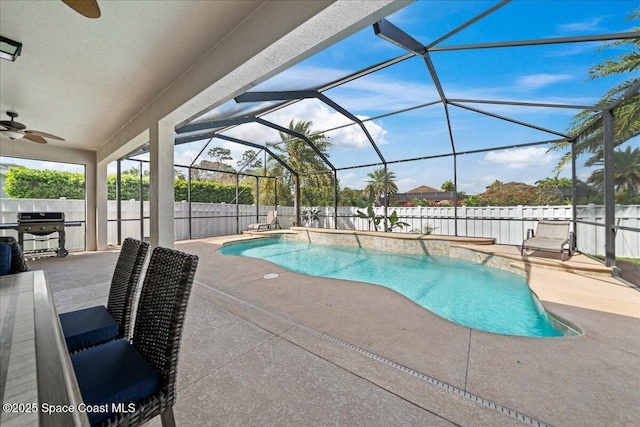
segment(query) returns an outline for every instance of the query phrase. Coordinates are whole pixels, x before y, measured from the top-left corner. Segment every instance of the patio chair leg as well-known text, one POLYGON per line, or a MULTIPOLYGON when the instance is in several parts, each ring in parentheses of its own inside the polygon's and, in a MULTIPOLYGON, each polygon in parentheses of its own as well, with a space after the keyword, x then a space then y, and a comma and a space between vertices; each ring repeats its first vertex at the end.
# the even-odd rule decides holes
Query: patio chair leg
POLYGON ((173 412, 173 408, 169 407, 160 414, 163 427, 176 427, 176 425, 173 412))

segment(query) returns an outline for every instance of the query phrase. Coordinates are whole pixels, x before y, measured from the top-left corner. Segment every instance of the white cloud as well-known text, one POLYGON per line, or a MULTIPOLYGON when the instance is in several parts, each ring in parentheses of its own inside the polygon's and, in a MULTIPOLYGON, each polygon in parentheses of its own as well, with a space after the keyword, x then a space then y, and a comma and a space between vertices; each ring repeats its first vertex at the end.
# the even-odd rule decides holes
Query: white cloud
POLYGON ((495 151, 489 152, 485 155, 484 160, 488 162, 500 165, 506 165, 507 168, 512 169, 539 168, 551 164, 555 159, 555 155, 547 152, 547 149, 542 147, 527 147, 529 148, 513 149, 496 152, 495 151))
POLYGON ((199 154, 197 153, 199 152, 190 150, 181 153, 177 150, 176 149, 174 156, 174 164, 181 165, 190 165, 196 157, 199 154))
MULTIPOLYGON (((389 112, 412 107, 429 102, 436 101, 440 99, 434 85, 413 82, 372 74, 326 92, 328 96, 351 111, 374 111, 389 112)), ((426 66, 424 72, 427 77, 426 66)))
POLYGON ((0 163, 6 164, 10 166, 16 165, 17 166, 22 166, 33 169, 46 170, 51 170, 63 172, 84 173, 84 166, 78 164, 57 162, 33 160, 0 156, 0 163))
MULTIPOLYGON (((324 131, 330 129, 339 128, 326 133, 333 145, 333 149, 352 150, 357 150, 371 147, 370 143, 362 129, 345 116, 335 111, 317 99, 307 99, 278 110, 262 117, 266 120, 286 128, 291 121, 312 121, 312 132, 324 131), (349 124, 353 125, 341 127, 349 124)), ((224 133, 225 135, 263 146, 267 143, 276 143, 281 141, 279 131, 257 123, 247 123, 235 127, 224 133)), ((233 160, 226 162, 234 166, 245 151, 251 147, 220 139, 215 139, 211 146, 221 146, 230 150, 233 160)), ((383 145, 388 143, 385 137, 387 131, 377 123, 371 122, 366 122, 365 127, 377 145, 383 145)), ((185 143, 184 152, 177 148, 175 162, 182 164, 190 164, 197 154, 196 150, 187 148, 185 143)), ((362 120, 367 120, 367 116, 357 116, 362 120)))
POLYGON ((529 90, 533 90, 548 86, 554 84, 573 79, 573 75, 569 74, 555 74, 542 73, 538 74, 532 74, 523 76, 519 78, 517 82, 519 87, 529 90))
POLYGON ((261 83, 252 89, 254 91, 266 91, 296 89, 294 90, 315 88, 320 84, 327 83, 341 78, 352 73, 355 70, 351 70, 336 68, 330 68, 310 66, 297 66, 289 69, 261 83))
POLYGON ((398 188, 398 192, 403 193, 408 191, 414 188, 416 188, 416 179, 412 178, 403 178, 405 179, 400 179, 396 180, 396 184, 398 188))
MULTIPOLYGON (((388 112, 410 107, 432 101, 440 100, 434 85, 430 83, 426 66, 424 72, 425 79, 428 83, 411 82, 403 79, 397 79, 374 73, 347 83, 324 92, 327 96, 353 113, 360 111, 379 111, 388 112)), ((298 89, 309 89, 350 75, 355 70, 325 67, 302 66, 293 68, 282 73, 253 88, 254 91, 298 89)), ((238 108, 229 105, 228 109, 238 108)))
MULTIPOLYGON (((330 108, 325 104, 317 100, 305 100, 265 116, 264 119, 286 127, 291 120, 298 121, 311 121, 313 125, 313 131, 320 131, 337 127, 352 123, 348 118, 330 108)), ((359 126, 353 125, 331 131, 327 133, 334 147, 332 148, 354 150, 370 147, 370 143, 366 136, 359 126)), ((386 144, 385 136, 387 131, 374 122, 366 122, 365 126, 373 139, 379 145, 386 144)), ((272 133, 267 141, 275 142, 280 140, 278 133, 272 133)), ((357 117, 362 120, 367 119, 366 115, 357 117)))
POLYGON ((593 32, 602 31, 601 22, 605 20, 608 16, 602 16, 598 17, 595 17, 591 19, 579 22, 563 24, 558 25, 558 29, 561 34, 570 34, 588 32, 592 33, 593 32))
POLYGON ((352 172, 347 172, 349 173, 344 173, 340 174, 338 178, 340 183, 340 186, 343 188, 347 187, 352 188, 361 188, 357 186, 361 180, 359 178, 356 174, 352 172))

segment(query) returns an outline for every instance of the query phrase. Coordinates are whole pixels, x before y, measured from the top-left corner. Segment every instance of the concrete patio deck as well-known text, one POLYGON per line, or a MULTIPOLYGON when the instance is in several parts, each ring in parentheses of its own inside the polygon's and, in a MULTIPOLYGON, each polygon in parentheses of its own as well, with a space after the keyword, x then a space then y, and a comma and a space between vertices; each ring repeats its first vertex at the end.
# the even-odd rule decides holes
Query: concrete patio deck
MULTIPOLYGON (((290 272, 265 261, 220 255, 216 251, 225 240, 245 237, 236 236, 177 242, 176 248, 201 256, 185 327, 178 380, 179 394, 174 410, 178 425, 299 426, 333 425, 384 426, 410 425, 425 426, 485 426, 526 425, 585 426, 632 426, 640 420, 640 291, 603 275, 589 275, 527 262, 530 284, 548 310, 579 328, 584 335, 564 338, 528 338, 499 335, 475 330, 444 320, 389 289, 368 284, 305 276, 290 272), (276 273, 278 278, 264 278, 269 273, 276 273)), ((44 269, 60 312, 105 302, 118 251, 72 254, 66 258, 44 258, 30 262, 32 269, 44 269)), ((495 246, 482 248, 518 257, 517 248, 495 246)), ((577 257, 570 262, 588 262, 577 257)), ((161 425, 158 418, 149 424, 161 425)))

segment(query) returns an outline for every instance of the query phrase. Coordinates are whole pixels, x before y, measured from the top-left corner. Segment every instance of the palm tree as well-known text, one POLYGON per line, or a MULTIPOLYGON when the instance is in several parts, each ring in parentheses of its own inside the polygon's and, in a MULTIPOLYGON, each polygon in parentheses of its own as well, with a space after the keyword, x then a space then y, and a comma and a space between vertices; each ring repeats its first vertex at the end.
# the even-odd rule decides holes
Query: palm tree
MULTIPOLYGON (((288 133, 278 132, 282 141, 271 145, 276 154, 295 171, 299 174, 301 191, 301 203, 305 205, 320 204, 326 202, 317 198, 318 194, 322 195, 321 199, 333 191, 332 179, 329 168, 324 161, 304 139, 292 137, 288 133)), ((303 135, 327 158, 331 143, 323 134, 313 134, 311 121, 297 121, 291 120, 288 126, 290 130, 303 135)), ((281 176, 289 195, 280 194, 283 200, 292 199, 296 213, 298 200, 289 196, 293 194, 295 187, 295 177, 279 164, 272 159, 267 163, 270 163, 270 173, 277 176, 281 176)), ((271 180, 263 180, 266 186, 274 184, 266 182, 271 180)))
POLYGON ((451 180, 447 180, 441 185, 441 189, 444 191, 446 191, 453 192, 455 189, 455 185, 451 180))
POLYGON ((396 175, 392 172, 385 173, 385 168, 381 167, 366 175, 370 178, 363 191, 367 199, 372 193, 377 206, 382 206, 382 200, 385 194, 385 178, 387 181, 387 197, 397 194, 398 190, 397 186, 395 183, 396 175))
MULTIPOLYGON (((602 141, 603 141, 602 119, 599 111, 585 110, 575 116, 571 123, 569 134, 577 134, 580 130, 585 129, 575 144, 576 154, 589 153, 593 155, 586 161, 585 166, 592 166, 602 161, 603 155, 602 141)), ((625 46, 631 47, 631 51, 620 55, 614 59, 609 59, 590 68, 588 77, 592 80, 611 75, 629 73, 640 69, 640 38, 619 40, 613 43, 604 45, 599 51, 612 47, 618 49, 625 46)), ((637 92, 626 100, 615 110, 614 137, 614 148, 640 134, 640 96, 637 92)), ((596 105, 601 107, 605 107, 620 99, 625 93, 639 81, 640 77, 633 77, 616 86, 605 93, 596 105)), ((556 167, 556 173, 571 161, 571 153, 565 153, 556 167)), ((549 150, 563 150, 569 147, 569 141, 564 141, 556 144, 549 150)), ((640 19, 640 9, 634 9, 628 20, 640 19)), ((640 28, 636 27, 634 32, 640 32, 640 28)))
MULTIPOLYGON (((640 148, 636 148, 632 150, 628 145, 625 150, 614 150, 614 180, 616 191, 620 193, 629 192, 640 192, 640 148)), ((600 188, 604 185, 604 169, 598 169, 592 173, 587 182, 595 185, 600 188)))

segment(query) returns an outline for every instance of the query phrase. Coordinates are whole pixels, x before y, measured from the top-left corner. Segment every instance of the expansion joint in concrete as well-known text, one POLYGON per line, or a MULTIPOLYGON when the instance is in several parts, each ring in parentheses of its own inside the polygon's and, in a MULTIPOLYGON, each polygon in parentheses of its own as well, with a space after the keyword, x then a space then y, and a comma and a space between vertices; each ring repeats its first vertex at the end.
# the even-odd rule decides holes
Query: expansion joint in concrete
MULTIPOLYGON (((345 347, 360 354, 403 372, 421 380, 428 384, 450 392, 484 406, 493 409, 527 424, 531 426, 542 427, 553 427, 548 424, 530 417, 515 410, 503 406, 462 389, 437 379, 362 348, 307 325, 289 318, 279 313, 275 313, 226 293, 220 290, 202 283, 196 282, 200 285, 227 298, 251 308, 282 322, 286 323, 312 333, 325 339, 345 347)), ((470 344, 471 334, 468 340, 470 344)), ((466 387, 466 375, 465 377, 465 389, 466 387)))

